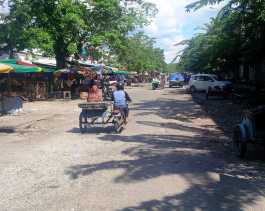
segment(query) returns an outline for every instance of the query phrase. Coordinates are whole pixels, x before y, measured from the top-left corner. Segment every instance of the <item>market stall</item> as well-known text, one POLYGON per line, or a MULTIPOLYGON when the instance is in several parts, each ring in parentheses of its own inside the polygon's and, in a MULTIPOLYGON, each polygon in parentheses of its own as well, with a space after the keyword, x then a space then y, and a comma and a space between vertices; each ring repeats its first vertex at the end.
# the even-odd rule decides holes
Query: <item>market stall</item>
POLYGON ((41 68, 33 65, 29 66, 18 64, 16 60, 0 60, 0 63, 2 67, 6 66, 13 70, 5 74, 4 71, 1 71, 1 79, 2 89, 1 94, 5 96, 15 97, 19 97, 25 100, 47 99, 48 95, 48 91, 49 83, 51 76, 50 72, 46 72, 41 68))
POLYGON ((12 67, 5 64, 0 64, 0 74, 5 74, 9 73, 14 69, 12 67))
POLYGON ((57 98, 71 99, 76 96, 76 88, 79 81, 79 76, 75 68, 69 68, 67 69, 60 69, 55 71, 54 74, 54 90, 53 88, 54 97, 57 98))
POLYGON ((10 79, 10 75, 14 70, 11 66, 4 64, 0 64, 0 113, 3 114, 8 113, 13 114, 11 113, 16 113, 22 110, 23 106, 23 104, 22 99, 17 96, 12 96, 11 93, 10 79))

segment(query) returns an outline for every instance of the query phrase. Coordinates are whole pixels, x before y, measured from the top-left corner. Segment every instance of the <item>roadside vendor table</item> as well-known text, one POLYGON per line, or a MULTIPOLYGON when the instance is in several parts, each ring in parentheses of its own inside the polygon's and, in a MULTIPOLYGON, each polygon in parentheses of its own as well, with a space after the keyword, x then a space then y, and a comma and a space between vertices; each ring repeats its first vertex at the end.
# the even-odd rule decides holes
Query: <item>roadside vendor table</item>
POLYGON ((0 112, 3 113, 13 114, 18 112, 22 110, 23 106, 23 102, 21 98, 16 96, 5 96, 1 98, 0 108, 0 112))

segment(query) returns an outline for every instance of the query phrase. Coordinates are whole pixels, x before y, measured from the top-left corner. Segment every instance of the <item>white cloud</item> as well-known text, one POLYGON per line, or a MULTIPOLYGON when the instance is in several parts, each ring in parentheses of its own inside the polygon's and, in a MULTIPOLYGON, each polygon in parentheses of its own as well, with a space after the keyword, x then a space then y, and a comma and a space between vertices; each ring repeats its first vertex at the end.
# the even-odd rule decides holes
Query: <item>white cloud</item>
POLYGON ((5 15, 9 12, 8 7, 8 1, 4 1, 3 5, 0 5, 0 14, 4 14, 5 15))
POLYGON ((149 0, 149 2, 155 3, 159 11, 159 12, 151 24, 151 25, 145 28, 146 33, 150 36, 156 38, 157 42, 157 46, 165 50, 166 62, 171 62, 173 58, 175 58, 177 52, 184 48, 183 47, 174 45, 182 40, 191 38, 196 32, 196 28, 203 25, 205 23, 209 22, 210 18, 215 16, 221 7, 223 5, 218 5, 205 7, 195 12, 187 13, 185 7, 196 0, 149 0))

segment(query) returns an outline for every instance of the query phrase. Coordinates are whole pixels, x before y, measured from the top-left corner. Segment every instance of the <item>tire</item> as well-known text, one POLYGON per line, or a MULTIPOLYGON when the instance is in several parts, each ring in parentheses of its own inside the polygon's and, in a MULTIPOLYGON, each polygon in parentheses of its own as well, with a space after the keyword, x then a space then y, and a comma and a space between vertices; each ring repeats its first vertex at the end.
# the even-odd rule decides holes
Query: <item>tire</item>
POLYGON ((116 120, 114 123, 114 128, 116 133, 119 133, 120 131, 120 127, 118 122, 116 120))
POLYGON ((87 126, 88 122, 87 124, 87 119, 85 113, 83 112, 81 112, 79 118, 79 125, 80 131, 82 134, 87 132, 88 127, 87 126))
POLYGON ((209 94, 212 90, 211 86, 210 88, 209 86, 208 88, 205 93, 206 93, 206 100, 210 99, 209 98, 209 94))
POLYGON ((195 93, 197 90, 195 86, 191 86, 190 88, 190 92, 193 93, 195 93))
POLYGON ((156 90, 160 87, 158 85, 152 85, 152 90, 156 90))
POLYGON ((121 131, 121 117, 119 116, 120 117, 115 117, 113 121, 114 129, 116 133, 120 133, 121 131))
POLYGON ((247 150, 247 143, 244 141, 243 140, 240 129, 241 128, 237 127, 234 129, 233 136, 233 148, 237 156, 241 158, 244 158, 246 154, 247 150))

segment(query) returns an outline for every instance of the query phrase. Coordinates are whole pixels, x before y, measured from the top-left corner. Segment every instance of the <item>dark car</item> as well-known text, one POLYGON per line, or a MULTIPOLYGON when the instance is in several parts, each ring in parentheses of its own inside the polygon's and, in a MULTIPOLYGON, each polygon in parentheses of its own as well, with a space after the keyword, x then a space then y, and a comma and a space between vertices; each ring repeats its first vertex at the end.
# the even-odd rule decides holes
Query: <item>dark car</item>
POLYGON ((172 73, 171 75, 170 73, 169 80, 169 85, 170 89, 172 87, 183 87, 185 81, 184 76, 180 73, 172 73))

